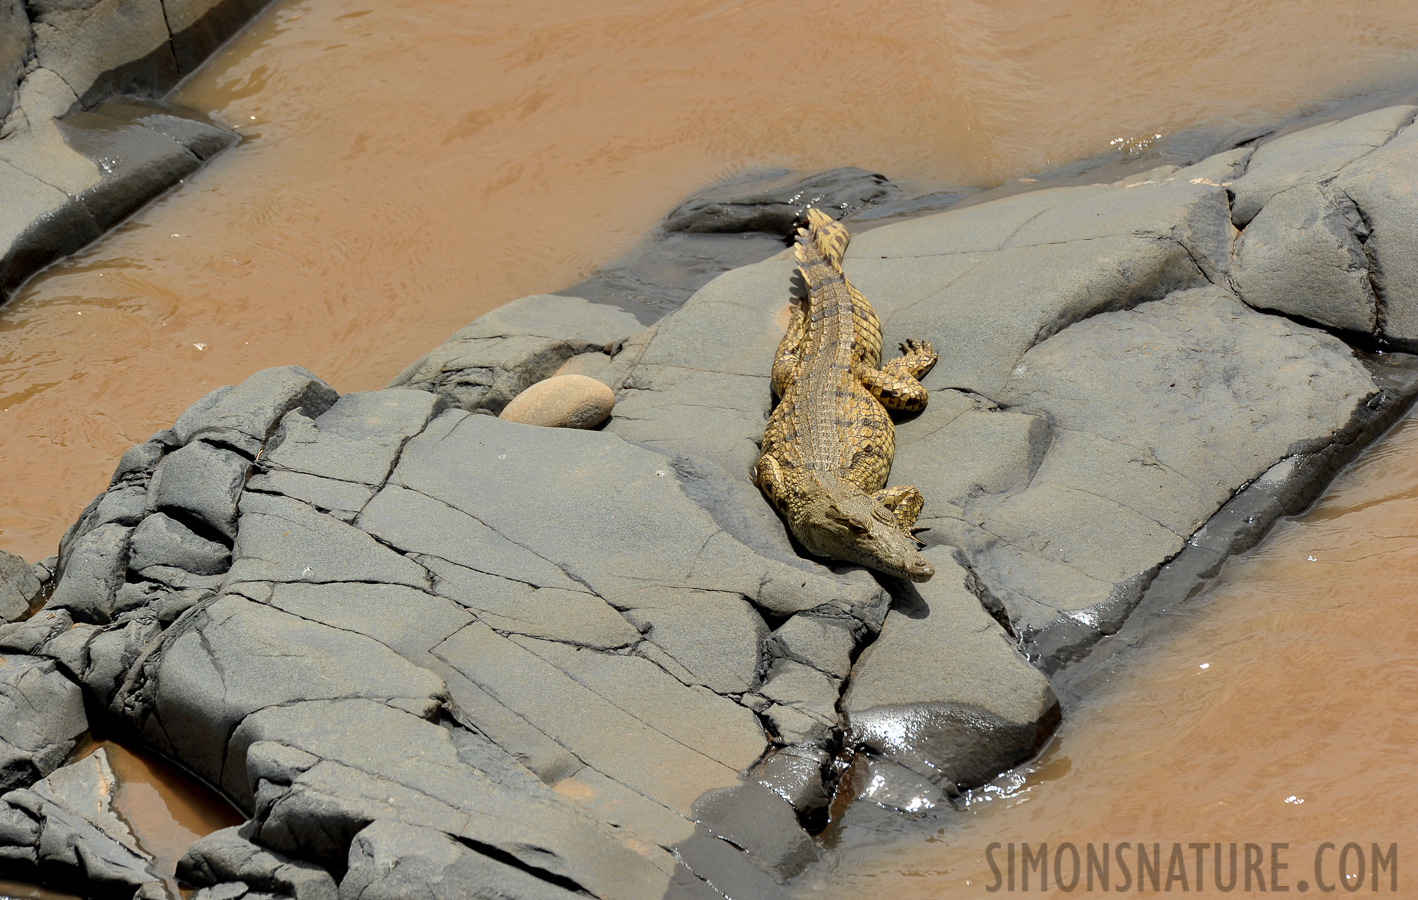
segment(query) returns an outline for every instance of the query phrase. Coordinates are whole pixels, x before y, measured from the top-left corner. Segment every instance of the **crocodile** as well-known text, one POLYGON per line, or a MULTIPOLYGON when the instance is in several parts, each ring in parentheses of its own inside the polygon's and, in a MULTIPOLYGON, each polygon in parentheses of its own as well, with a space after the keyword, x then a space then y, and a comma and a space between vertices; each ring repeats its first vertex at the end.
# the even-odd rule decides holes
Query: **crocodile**
POLYGON ((752 477, 804 548, 814 555, 852 562, 895 576, 921 582, 931 578, 935 570, 923 556, 913 530, 924 501, 918 489, 908 485, 884 488, 894 455, 896 433, 887 409, 917 411, 925 408, 928 394, 919 381, 935 364, 937 355, 929 342, 908 339, 900 345, 904 355, 881 365, 882 332, 873 306, 846 280, 841 264, 849 240, 848 229, 817 208, 810 208, 796 234, 791 317, 772 366, 772 390, 779 399, 770 416, 752 477))

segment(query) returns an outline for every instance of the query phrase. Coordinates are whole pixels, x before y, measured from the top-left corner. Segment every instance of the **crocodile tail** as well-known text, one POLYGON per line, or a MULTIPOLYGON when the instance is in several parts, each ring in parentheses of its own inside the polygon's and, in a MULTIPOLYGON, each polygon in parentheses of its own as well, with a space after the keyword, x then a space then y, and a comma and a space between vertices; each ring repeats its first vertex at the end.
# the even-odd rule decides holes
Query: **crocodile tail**
POLYGON ((805 224, 798 228, 797 246, 795 250, 798 261, 806 265, 820 261, 827 263, 834 271, 840 274, 842 261, 850 238, 846 227, 832 219, 828 214, 817 208, 808 208, 804 217, 805 224))

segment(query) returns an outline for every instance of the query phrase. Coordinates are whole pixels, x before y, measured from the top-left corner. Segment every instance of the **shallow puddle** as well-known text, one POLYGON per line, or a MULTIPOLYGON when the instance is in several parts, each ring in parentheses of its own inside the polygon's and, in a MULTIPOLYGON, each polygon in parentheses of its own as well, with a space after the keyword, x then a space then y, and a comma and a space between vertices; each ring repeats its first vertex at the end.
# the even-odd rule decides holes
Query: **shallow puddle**
MULTIPOLYGON (((1418 420, 1408 418, 1345 472, 1307 514, 1279 523, 1259 548, 1228 563, 1213 587, 1167 620, 1078 706, 1068 710, 1058 734, 1036 763, 976 795, 968 810, 925 827, 903 826, 890 843, 871 846, 849 836, 828 872, 806 879, 799 896, 891 896, 895 900, 984 895, 990 886, 1009 894, 1009 845, 1014 844, 1015 892, 1024 892, 1024 843, 1034 855, 1047 843, 1052 890, 1040 890, 1040 869, 1032 870, 1028 896, 1061 897, 1085 893, 1086 878, 1072 892, 1058 888, 1054 865, 1062 844, 1071 843, 1086 867, 1088 847, 1110 852, 1112 893, 1123 883, 1117 859, 1119 843, 1135 879, 1137 845, 1160 845, 1160 883, 1165 889, 1173 843, 1181 844, 1186 880, 1173 879, 1172 892, 1193 896, 1260 896, 1244 889, 1246 843, 1258 844, 1265 886, 1275 893, 1270 860, 1283 863, 1279 884, 1293 891, 1361 888, 1340 878, 1363 871, 1362 894, 1412 895, 1412 855, 1418 848, 1418 781, 1414 777, 1414 734, 1418 732, 1418 616, 1418 420), (1221 844, 1221 882, 1215 881, 1215 845, 1204 850, 1199 888, 1194 843, 1221 844), (1237 843, 1240 880, 1228 894, 1231 844, 1237 843), (1392 845, 1397 845, 1396 866, 1386 866, 1392 845)), ((1065 886, 1071 883, 1073 851, 1063 850, 1065 886)))

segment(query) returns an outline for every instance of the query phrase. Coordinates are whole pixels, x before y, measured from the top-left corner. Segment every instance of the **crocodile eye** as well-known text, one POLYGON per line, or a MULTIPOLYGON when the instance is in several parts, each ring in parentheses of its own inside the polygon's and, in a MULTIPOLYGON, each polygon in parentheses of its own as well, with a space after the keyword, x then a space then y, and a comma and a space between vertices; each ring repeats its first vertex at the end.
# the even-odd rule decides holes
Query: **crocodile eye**
POLYGON ((855 534, 866 534, 869 529, 869 523, 865 520, 855 516, 848 518, 846 523, 849 530, 855 534))

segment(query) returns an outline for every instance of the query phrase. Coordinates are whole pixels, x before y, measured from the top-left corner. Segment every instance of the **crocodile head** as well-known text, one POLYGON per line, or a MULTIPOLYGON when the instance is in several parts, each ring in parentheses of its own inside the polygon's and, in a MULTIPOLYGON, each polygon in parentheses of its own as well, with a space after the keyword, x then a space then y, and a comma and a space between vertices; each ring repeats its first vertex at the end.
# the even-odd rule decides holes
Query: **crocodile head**
POLYGON ((934 568, 919 552, 920 542, 901 527, 892 511, 855 487, 830 477, 823 479, 811 479, 817 483, 800 494, 801 500, 790 512, 787 520, 794 535, 812 554, 853 562, 896 577, 924 583, 934 575, 934 568))

